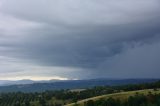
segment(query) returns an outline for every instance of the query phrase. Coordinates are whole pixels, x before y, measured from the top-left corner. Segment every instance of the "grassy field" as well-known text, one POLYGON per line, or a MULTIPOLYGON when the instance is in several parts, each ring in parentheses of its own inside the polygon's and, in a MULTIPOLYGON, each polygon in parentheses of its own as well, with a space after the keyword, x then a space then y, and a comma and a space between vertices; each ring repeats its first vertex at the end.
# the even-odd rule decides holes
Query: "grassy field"
MULTIPOLYGON (((156 90, 150 89, 146 89, 144 90, 140 90, 134 91, 124 92, 109 94, 95 97, 82 100, 77 102, 77 104, 80 104, 78 105, 82 106, 85 104, 83 103, 89 100, 92 100, 96 101, 96 100, 100 99, 104 98, 103 99, 111 97, 117 99, 115 98, 123 100, 129 98, 127 97, 132 96, 136 94, 137 93, 147 95, 149 92, 154 93, 158 93, 156 94, 160 93, 160 89, 156 90)), ((76 103, 72 103, 70 104, 64 106, 72 106, 76 103)))

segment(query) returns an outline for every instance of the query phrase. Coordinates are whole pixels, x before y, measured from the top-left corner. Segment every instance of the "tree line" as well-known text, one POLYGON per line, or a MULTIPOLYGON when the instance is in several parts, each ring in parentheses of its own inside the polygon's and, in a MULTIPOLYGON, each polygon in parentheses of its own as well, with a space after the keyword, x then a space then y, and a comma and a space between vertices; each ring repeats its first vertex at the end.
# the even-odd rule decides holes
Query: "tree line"
POLYGON ((87 90, 79 91, 72 91, 68 89, 66 90, 51 91, 39 92, 23 93, 25 92, 16 92, 0 93, 0 106, 62 106, 68 103, 70 103, 78 101, 84 99, 101 95, 115 93, 123 91, 129 91, 145 89, 153 89, 160 88, 160 81, 156 81, 158 82, 150 83, 138 84, 132 85, 114 86, 99 86, 91 88, 85 89, 87 90))

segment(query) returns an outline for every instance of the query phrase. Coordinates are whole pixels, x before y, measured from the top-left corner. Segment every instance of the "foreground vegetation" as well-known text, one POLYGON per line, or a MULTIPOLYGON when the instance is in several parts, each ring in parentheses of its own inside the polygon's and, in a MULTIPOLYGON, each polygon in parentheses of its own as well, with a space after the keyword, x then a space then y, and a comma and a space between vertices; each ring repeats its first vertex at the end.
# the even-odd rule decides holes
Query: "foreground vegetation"
POLYGON ((109 94, 95 97, 82 100, 75 103, 72 103, 65 106, 160 106, 160 89, 146 89, 144 90, 140 90, 124 92, 109 94))
MULTIPOLYGON (((107 101, 117 102, 118 100, 120 104, 118 106, 121 104, 121 100, 125 100, 122 102, 127 105, 123 105, 125 106, 131 106, 127 104, 127 102, 131 95, 134 98, 140 97, 139 96, 135 96, 136 92, 139 92, 139 94, 143 94, 143 98, 146 98, 146 99, 144 100, 149 101, 147 98, 150 97, 151 96, 147 96, 151 93, 154 97, 154 100, 158 101, 159 95, 160 92, 158 88, 160 88, 160 82, 157 82, 153 83, 132 85, 114 86, 104 86, 96 87, 88 89, 82 90, 81 89, 75 90, 68 90, 50 91, 29 93, 19 92, 1 93, 0 96, 0 106, 65 106, 63 105, 70 106, 78 105, 83 106, 83 105, 88 106, 104 106, 104 104, 96 104, 103 101, 104 103, 108 103, 107 101), (86 99, 89 98, 91 99, 86 99)), ((111 106, 116 106, 114 105, 108 105, 111 106)), ((152 105, 148 105, 151 106, 153 106, 152 105)), ((154 106, 154 103, 152 103, 153 104, 154 106)))

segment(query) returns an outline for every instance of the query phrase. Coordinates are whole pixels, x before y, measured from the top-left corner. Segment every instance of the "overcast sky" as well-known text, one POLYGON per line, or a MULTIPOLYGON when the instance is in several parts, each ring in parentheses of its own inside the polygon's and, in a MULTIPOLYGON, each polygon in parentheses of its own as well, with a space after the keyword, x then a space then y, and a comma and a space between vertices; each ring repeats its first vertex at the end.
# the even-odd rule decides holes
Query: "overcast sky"
POLYGON ((69 79, 114 78, 160 78, 160 0, 0 0, 0 80, 5 80, 9 79, 13 80, 20 79, 32 79, 36 80, 49 79, 60 79, 64 80, 69 79))

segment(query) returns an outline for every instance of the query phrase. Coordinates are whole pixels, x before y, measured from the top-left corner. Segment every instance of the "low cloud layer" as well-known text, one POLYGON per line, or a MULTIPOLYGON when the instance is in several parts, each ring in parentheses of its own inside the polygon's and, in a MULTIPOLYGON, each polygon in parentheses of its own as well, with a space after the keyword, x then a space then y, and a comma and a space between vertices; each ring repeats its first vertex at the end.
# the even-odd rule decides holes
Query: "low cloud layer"
POLYGON ((41 0, 1 0, 0 3, 0 67, 1 77, 7 78, 16 76, 24 78, 29 76, 33 77, 64 78, 72 79, 97 78, 101 77, 112 78, 159 78, 160 72, 159 73, 160 65, 159 67, 160 60, 159 56, 160 52, 160 20, 159 22, 160 5, 159 0, 148 1, 144 0, 137 1, 133 0, 124 0, 120 1, 116 0, 88 0, 84 1, 78 0, 49 0, 45 1, 41 0))

